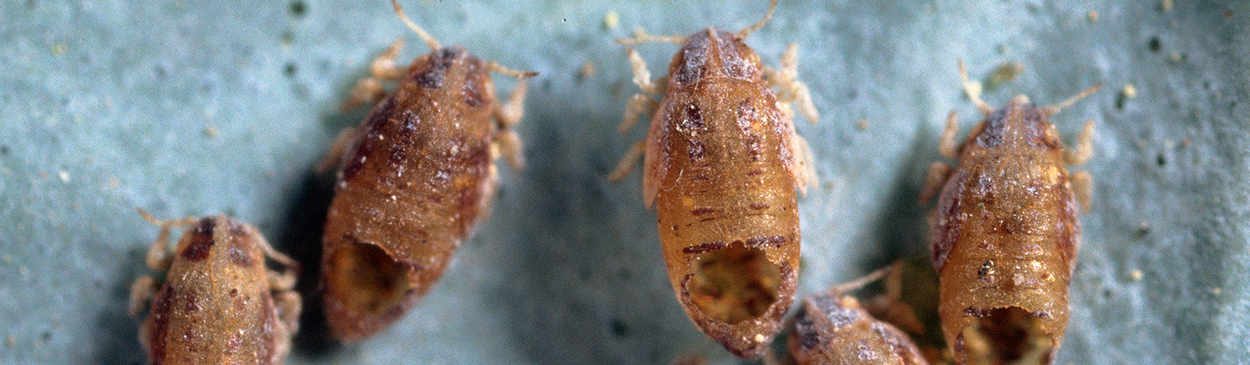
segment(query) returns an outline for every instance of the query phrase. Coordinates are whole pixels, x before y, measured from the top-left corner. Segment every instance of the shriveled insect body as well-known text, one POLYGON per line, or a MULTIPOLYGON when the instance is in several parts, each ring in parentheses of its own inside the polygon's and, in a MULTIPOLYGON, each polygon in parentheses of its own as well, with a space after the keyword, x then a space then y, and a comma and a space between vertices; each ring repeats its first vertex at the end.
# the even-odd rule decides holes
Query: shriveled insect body
POLYGON ((1069 174, 1064 162, 1081 162, 1088 154, 1092 124, 1082 133, 1080 154, 1066 148, 1048 118, 1058 107, 1037 108, 1021 95, 997 112, 984 105, 972 87, 967 87, 970 95, 987 114, 962 146, 954 146, 954 113, 950 117, 943 144, 946 153, 960 157, 953 171, 938 164, 930 171, 947 171, 944 178, 930 178, 934 181, 944 181, 932 222, 932 256, 940 278, 940 313, 944 334, 958 362, 980 364, 1021 363, 1050 364, 1062 341, 1069 316, 1068 288, 1081 240, 1078 215, 1080 196, 1088 196, 1088 176, 1082 172, 1069 174))
POLYGON ((805 298, 793 320, 794 327, 787 342, 791 356, 798 365, 880 365, 893 364, 908 365, 927 364, 919 349, 906 334, 890 324, 876 319, 863 309, 856 298, 836 293, 826 293, 805 298))
MULTIPOLYGON (((742 35, 709 28, 684 38, 683 46, 670 64, 664 96, 652 120, 647 139, 635 146, 637 153, 644 153, 643 190, 645 205, 657 207, 658 226, 671 283, 688 316, 699 328, 739 357, 759 358, 781 326, 781 321, 793 300, 796 287, 800 238, 795 188, 805 188, 810 165, 801 165, 807 146, 795 135, 787 104, 778 102, 757 56, 743 41, 742 35)), ((637 157, 632 152, 625 157, 613 178, 623 177, 637 157)), ((636 72, 647 78, 640 58, 631 50, 636 72)), ((793 47, 787 55, 793 60, 793 47)), ((640 83, 644 90, 653 88, 640 83)), ((624 124, 632 123, 628 115, 624 124)))
MULTIPOLYGON (((353 342, 377 333, 404 315, 435 284, 449 264, 460 242, 471 235, 474 225, 488 214, 497 184, 497 171, 493 161, 503 153, 516 166, 520 165, 519 141, 508 127, 520 119, 525 88, 523 80, 507 104, 497 105, 491 71, 510 71, 476 57, 459 47, 443 47, 427 38, 433 51, 414 60, 405 71, 387 67, 398 53, 398 43, 375 63, 376 78, 398 78, 398 86, 392 93, 354 92, 354 98, 364 94, 380 99, 359 127, 342 136, 335 150, 342 150, 339 176, 325 226, 322 264, 326 314, 332 331, 342 341, 353 342)), ((375 84, 366 80, 357 91, 368 90, 375 84)))
POLYGON ((294 261, 273 251, 263 237, 251 226, 225 216, 218 215, 204 218, 187 218, 179 221, 162 223, 162 233, 149 252, 148 263, 155 270, 167 270, 165 283, 159 284, 150 277, 141 277, 132 287, 130 310, 133 316, 138 313, 147 301, 151 300, 150 312, 141 325, 140 338, 152 364, 281 364, 289 351, 291 338, 297 330, 301 304, 299 295, 292 291, 295 275, 294 261), (182 235, 172 256, 168 255, 168 229, 174 225, 192 226, 182 235), (281 273, 268 271, 265 261, 267 254, 287 267, 281 273))
POLYGON ((657 106, 646 139, 634 144, 609 178, 615 181, 624 178, 643 155, 643 199, 647 207, 656 206, 660 239, 672 286, 687 315, 703 332, 740 358, 758 358, 765 352, 794 298, 797 279, 800 238, 795 188, 806 190, 807 182, 815 179, 806 142, 794 132, 789 104, 796 103, 805 116, 815 121, 816 113, 805 85, 794 78, 797 73, 796 48, 793 44, 782 57, 782 71, 765 68, 754 51, 743 42, 746 36, 763 26, 771 16, 777 1, 773 0, 764 19, 734 34, 710 27, 689 36, 656 37, 640 32, 636 38, 617 40, 621 43, 672 42, 682 46, 672 60, 663 82, 653 83, 641 57, 632 48, 628 50, 635 81, 644 93, 664 94, 658 105, 647 94, 637 94, 630 100, 620 130, 625 133, 650 106, 657 106), (782 89, 781 98, 773 92, 773 85, 782 89))
POLYGON ((687 314, 702 330, 741 357, 757 357, 768 344, 757 340, 758 335, 770 339, 780 328, 780 323, 792 302, 796 287, 800 240, 792 143, 793 126, 779 109, 771 88, 762 79, 757 56, 732 33, 710 29, 692 35, 670 66, 668 88, 649 130, 644 166, 644 192, 648 205, 656 203, 659 232, 672 284, 687 314))

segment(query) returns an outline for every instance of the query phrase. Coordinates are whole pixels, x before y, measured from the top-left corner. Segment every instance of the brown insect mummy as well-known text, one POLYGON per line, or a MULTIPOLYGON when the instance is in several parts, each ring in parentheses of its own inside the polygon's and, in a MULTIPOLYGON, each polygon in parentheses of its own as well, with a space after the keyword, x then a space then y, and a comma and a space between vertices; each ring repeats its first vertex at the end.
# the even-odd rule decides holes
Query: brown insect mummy
POLYGON ((394 64, 402 43, 398 41, 372 63, 372 77, 360 81, 344 108, 367 102, 376 104, 360 126, 342 132, 321 167, 340 164, 335 194, 328 212, 323 241, 322 275, 326 315, 333 334, 342 341, 354 342, 381 331, 406 313, 441 277, 461 241, 471 235, 474 225, 488 214, 498 180, 494 160, 502 155, 517 170, 523 165, 520 138, 510 128, 522 118, 526 80, 537 73, 516 71, 479 59, 460 47, 445 47, 405 16, 399 4, 391 1, 395 11, 403 22, 423 39, 432 52, 416 59, 407 68, 394 64), (518 86, 505 104, 497 105, 491 71, 519 78, 518 86), (388 95, 380 84, 382 80, 398 81, 396 89, 388 95))
POLYGON ((764 19, 734 34, 710 27, 688 36, 653 37, 640 31, 635 38, 617 40, 628 45, 651 42, 672 42, 683 48, 673 57, 666 77, 653 82, 642 58, 631 47, 628 51, 635 82, 643 92, 630 98, 620 130, 627 131, 637 122, 637 116, 657 106, 647 137, 633 145, 609 178, 615 181, 627 176, 645 152, 643 171, 643 199, 647 207, 658 206, 658 227, 671 284, 687 315, 702 331, 738 357, 759 358, 781 326, 781 321, 794 299, 798 271, 800 234, 795 190, 815 181, 806 142, 794 133, 789 103, 794 102, 812 122, 818 118, 805 85, 797 80, 797 47, 792 44, 781 59, 782 71, 765 68, 754 51, 744 43, 744 38, 767 23, 777 3, 773 0, 764 19), (664 95, 658 104, 648 94, 664 95), (770 86, 780 87, 779 98, 770 86))
POLYGON ((139 314, 147 302, 152 301, 149 313, 141 325, 139 338, 152 364, 281 364, 289 351, 291 338, 297 330, 301 304, 300 296, 292 290, 295 284, 297 265, 291 258, 275 251, 252 226, 222 215, 199 218, 190 217, 171 221, 158 221, 140 209, 144 218, 161 229, 159 235, 147 252, 145 264, 154 270, 164 272, 166 280, 163 284, 148 276, 139 277, 132 285, 129 306, 131 317, 139 314), (188 226, 173 252, 169 251, 169 230, 178 226, 188 226), (270 271, 265 264, 266 256, 285 267, 282 272, 270 271))
POLYGON ((938 161, 930 167, 922 201, 941 189, 937 207, 932 216, 932 258, 940 279, 939 312, 944 333, 957 362, 980 364, 1026 363, 1050 364, 1063 339, 1069 315, 1068 288, 1080 243, 1079 205, 1088 209, 1092 178, 1085 172, 1069 173, 1064 164, 1083 164, 1092 154, 1093 121, 1086 122, 1075 149, 1065 147, 1049 117, 1099 89, 1100 83, 1056 105, 1037 108, 1025 96, 1018 96, 1005 107, 995 111, 979 98, 979 84, 969 81, 962 61, 958 62, 965 92, 987 118, 975 126, 966 142, 956 145, 956 113, 950 113, 939 147, 945 158, 958 158, 958 165, 953 169, 938 161))
POLYGON ((927 364, 919 349, 907 334, 892 325, 875 318, 863 308, 858 300, 846 293, 891 273, 897 273, 898 265, 879 270, 860 279, 834 287, 824 293, 805 298, 792 321, 792 330, 787 341, 791 359, 798 365, 844 365, 927 364))

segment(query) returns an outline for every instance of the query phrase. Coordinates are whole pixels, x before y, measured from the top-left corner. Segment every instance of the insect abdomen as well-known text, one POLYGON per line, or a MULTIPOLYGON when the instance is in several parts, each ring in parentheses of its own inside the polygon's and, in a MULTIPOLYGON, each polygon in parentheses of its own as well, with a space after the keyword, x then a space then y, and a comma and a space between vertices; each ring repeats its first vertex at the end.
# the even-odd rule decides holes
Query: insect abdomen
POLYGON ((339 339, 353 341, 374 334, 401 317, 442 275, 461 240, 468 236, 481 216, 485 214, 494 191, 495 172, 490 146, 495 128, 490 112, 495 99, 486 66, 472 56, 440 50, 418 59, 409 77, 403 80, 397 90, 377 105, 361 126, 355 143, 347 150, 335 196, 328 213, 324 238, 323 273, 327 287, 326 308, 329 321, 339 339))
POLYGON ((660 236, 672 283, 687 313, 700 328, 740 357, 756 357, 780 327, 780 321, 793 300, 797 275, 800 238, 790 143, 791 128, 782 120, 773 95, 761 81, 760 85, 735 84, 735 93, 720 93, 715 84, 698 94, 670 93, 653 123, 652 140, 660 143, 647 152, 659 163, 652 177, 658 185, 656 199, 660 236))
POLYGON ((1068 286, 1079 240, 1079 222, 1076 218, 1076 203, 1061 156, 1055 150, 975 147, 970 145, 945 188, 935 218, 935 261, 941 280, 940 310, 946 337, 958 350, 955 357, 971 363, 1001 359, 1035 359, 1047 364, 1062 340, 1068 317, 1068 286))

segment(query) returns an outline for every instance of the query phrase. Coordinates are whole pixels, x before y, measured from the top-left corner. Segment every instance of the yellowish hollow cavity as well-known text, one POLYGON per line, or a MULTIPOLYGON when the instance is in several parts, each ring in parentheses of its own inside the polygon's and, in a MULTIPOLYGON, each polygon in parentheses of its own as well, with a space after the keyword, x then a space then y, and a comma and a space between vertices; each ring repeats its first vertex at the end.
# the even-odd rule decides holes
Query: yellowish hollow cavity
POLYGON ((330 271, 326 277, 330 292, 335 294, 342 304, 352 311, 364 315, 380 315, 401 303, 404 298, 409 286, 406 267, 396 261, 380 248, 371 244, 354 244, 334 252, 331 260, 330 271))
POLYGON ((965 353, 968 364, 1042 364, 1049 363, 1049 358, 1053 344, 1050 335, 1042 330, 1040 320, 1024 309, 1017 307, 992 309, 987 316, 981 318, 962 331, 965 353))
POLYGON ((725 248, 705 253, 691 263, 694 274, 689 283, 690 299, 700 311, 711 318, 724 323, 733 324, 759 317, 764 314, 777 299, 781 280, 781 274, 778 265, 768 261, 763 250, 752 248, 748 248, 740 241, 735 241, 725 248))

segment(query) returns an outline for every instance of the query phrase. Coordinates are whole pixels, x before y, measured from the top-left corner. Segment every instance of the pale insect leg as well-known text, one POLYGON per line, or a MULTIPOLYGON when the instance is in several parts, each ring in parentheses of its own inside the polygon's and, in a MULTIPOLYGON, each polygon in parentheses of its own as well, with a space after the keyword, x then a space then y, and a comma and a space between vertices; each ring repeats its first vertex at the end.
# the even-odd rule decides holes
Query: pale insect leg
POLYGON ((795 156, 796 168, 794 173, 797 185, 801 193, 805 196, 808 186, 817 184, 819 180, 814 164, 813 154, 807 140, 794 133, 791 137, 794 142, 794 148, 793 155, 795 156))
POLYGON ((645 140, 640 140, 633 144, 622 157, 613 171, 608 177, 609 181, 616 182, 628 176, 636 166, 640 158, 642 157, 645 150, 645 140))
POLYGON ((339 132, 326 155, 314 168, 317 173, 322 173, 341 162, 345 150, 351 142, 356 133, 357 128, 348 128, 339 132))
POLYGON ((1077 171, 1071 175, 1071 177, 1073 192, 1082 208, 1083 211, 1087 211, 1090 209, 1092 196, 1093 183, 1091 175, 1086 171, 1077 171))
POLYGON ((128 305, 128 314, 132 317, 137 316, 154 296, 161 286, 155 279, 150 276, 142 276, 135 280, 131 287, 128 305))
POLYGON ((920 202, 928 202, 941 188, 949 177, 951 169, 945 162, 938 161, 931 164, 927 171, 925 180, 920 197, 920 202))
POLYGON ((167 271, 171 265, 173 257, 170 253, 169 240, 169 236, 170 228, 174 226, 184 226, 192 224, 199 219, 195 217, 187 217, 171 221, 167 221, 157 220, 141 208, 137 210, 145 220, 154 225, 160 227, 160 232, 157 239, 153 243, 146 254, 145 261, 146 265, 150 268, 157 271, 167 271))
POLYGON ((991 107, 981 99, 980 95, 982 90, 982 86, 979 82, 971 81, 967 75, 967 71, 962 59, 958 59, 958 64, 962 87, 969 98, 984 115, 989 115, 994 111, 991 107))
POLYGON ((956 112, 952 110, 948 115, 947 121, 940 138, 939 143, 939 151, 945 158, 952 159, 956 158, 961 146, 957 143, 956 138, 958 131, 957 116, 956 112))
POLYGON ((1093 120, 1088 120, 1078 137, 1076 142, 1074 148, 1069 148, 1064 150, 1065 159, 1068 164, 1078 165, 1087 162, 1093 153, 1092 139, 1094 131, 1094 124, 1093 120))
POLYGON ((386 91, 381 81, 394 81, 403 77, 406 73, 406 69, 395 62, 403 45, 403 39, 397 39, 388 49, 373 60, 370 67, 371 76, 359 80, 340 110, 347 111, 359 106, 367 104, 372 105, 386 96, 386 91))
POLYGON ((770 85, 778 87, 778 101, 785 104, 794 103, 798 110, 802 114, 813 124, 818 121, 819 115, 812 101, 810 91, 806 84, 797 80, 797 44, 791 43, 781 58, 781 69, 777 71, 764 65, 763 70, 770 85))

